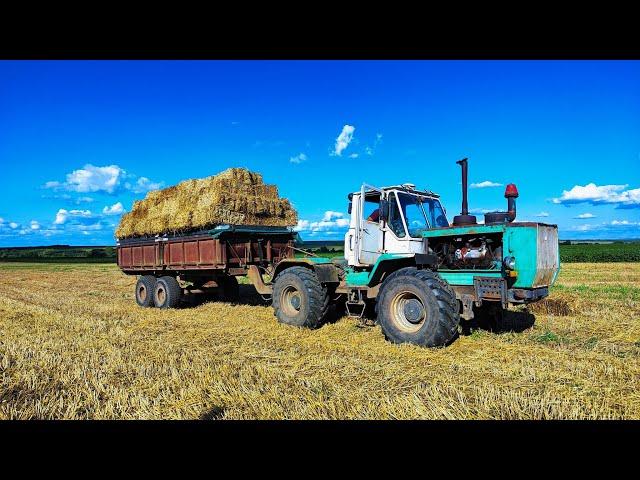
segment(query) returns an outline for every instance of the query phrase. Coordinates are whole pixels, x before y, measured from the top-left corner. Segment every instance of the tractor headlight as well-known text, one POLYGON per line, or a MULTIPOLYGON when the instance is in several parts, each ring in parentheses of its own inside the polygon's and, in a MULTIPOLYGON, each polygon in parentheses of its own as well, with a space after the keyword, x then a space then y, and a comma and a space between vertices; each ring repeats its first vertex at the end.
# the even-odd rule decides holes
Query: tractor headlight
POLYGON ((508 256, 504 258, 503 263, 506 269, 510 270, 514 270, 516 265, 515 257, 509 256, 508 256))

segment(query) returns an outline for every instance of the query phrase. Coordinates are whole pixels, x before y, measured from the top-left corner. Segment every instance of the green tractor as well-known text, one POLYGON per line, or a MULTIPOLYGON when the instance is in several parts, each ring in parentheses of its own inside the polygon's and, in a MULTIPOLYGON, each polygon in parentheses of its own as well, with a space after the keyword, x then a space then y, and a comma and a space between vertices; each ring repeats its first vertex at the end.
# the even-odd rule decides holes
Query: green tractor
POLYGON ((517 189, 512 183, 506 187, 507 211, 486 213, 483 224, 478 224, 475 216, 469 215, 467 201, 467 158, 456 162, 462 166, 462 211, 450 225, 438 194, 407 184, 379 188, 364 184, 359 191, 349 194, 350 225, 344 241, 344 260, 313 257, 285 259, 277 264, 273 273, 272 304, 279 322, 302 327, 315 328, 322 324, 332 303, 343 303, 349 315, 362 316, 367 305, 375 304, 376 319, 387 339, 395 343, 409 343, 427 347, 442 346, 452 341, 462 326, 479 315, 500 315, 511 304, 527 304, 547 297, 560 269, 557 225, 528 222, 515 222, 517 189))

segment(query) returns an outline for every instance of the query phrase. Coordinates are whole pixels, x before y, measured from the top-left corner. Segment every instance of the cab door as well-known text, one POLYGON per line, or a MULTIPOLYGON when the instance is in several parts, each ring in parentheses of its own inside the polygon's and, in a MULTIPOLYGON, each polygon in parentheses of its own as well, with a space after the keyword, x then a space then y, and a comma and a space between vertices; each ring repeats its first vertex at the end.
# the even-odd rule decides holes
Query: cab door
POLYGON ((381 228, 380 205, 383 193, 381 189, 367 185, 363 185, 361 189, 360 200, 360 205, 358 218, 357 235, 358 240, 357 245, 357 263, 361 266, 375 264, 382 251, 383 236, 381 228))

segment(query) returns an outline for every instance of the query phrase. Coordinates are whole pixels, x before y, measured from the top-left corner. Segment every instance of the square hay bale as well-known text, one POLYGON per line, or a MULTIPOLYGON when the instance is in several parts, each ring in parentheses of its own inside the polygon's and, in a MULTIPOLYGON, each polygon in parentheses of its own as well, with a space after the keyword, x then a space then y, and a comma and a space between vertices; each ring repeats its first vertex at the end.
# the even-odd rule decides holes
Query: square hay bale
POLYGON ((279 196, 277 186, 264 184, 262 176, 258 173, 242 168, 230 168, 216 175, 200 179, 185 180, 174 186, 149 192, 144 200, 135 201, 131 211, 123 215, 116 231, 117 238, 184 232, 197 229, 209 228, 219 224, 271 226, 293 226, 297 224, 297 213, 288 200, 279 196))

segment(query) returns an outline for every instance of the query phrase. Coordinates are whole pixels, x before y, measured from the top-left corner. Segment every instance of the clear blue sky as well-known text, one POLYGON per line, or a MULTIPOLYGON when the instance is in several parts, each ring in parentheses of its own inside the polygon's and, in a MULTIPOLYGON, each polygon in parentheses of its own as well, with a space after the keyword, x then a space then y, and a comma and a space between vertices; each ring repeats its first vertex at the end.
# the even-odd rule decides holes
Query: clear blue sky
POLYGON ((0 64, 0 246, 53 244, 111 244, 121 209, 125 211, 150 188, 214 174, 233 165, 261 172, 268 183, 275 183, 299 210, 301 235, 306 239, 341 238, 345 230, 338 214, 346 215, 347 193, 358 189, 363 181, 381 186, 407 181, 440 193, 450 219, 459 212, 460 188, 458 158, 470 157, 470 182, 502 185, 470 189, 470 208, 476 211, 505 208, 504 185, 513 181, 519 187, 518 219, 558 223, 561 238, 640 238, 640 62, 584 61, 5 61, 0 64))

